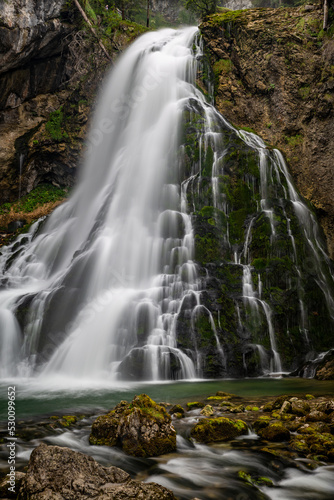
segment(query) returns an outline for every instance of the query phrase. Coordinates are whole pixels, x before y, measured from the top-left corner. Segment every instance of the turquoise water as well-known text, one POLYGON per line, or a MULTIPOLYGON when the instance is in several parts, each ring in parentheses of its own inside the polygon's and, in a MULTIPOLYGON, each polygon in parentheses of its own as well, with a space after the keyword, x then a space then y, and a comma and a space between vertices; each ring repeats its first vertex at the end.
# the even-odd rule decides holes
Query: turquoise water
POLYGON ((334 395, 334 381, 317 381, 313 379, 285 378, 272 379, 265 378, 261 379, 199 381, 152 384, 138 384, 96 386, 91 385, 87 387, 89 383, 70 388, 63 384, 43 385, 39 382, 20 380, 12 381, 8 380, 6 384, 2 383, 0 387, 0 422, 7 419, 7 388, 14 385, 16 389, 16 416, 20 419, 46 414, 92 411, 96 409, 111 409, 122 399, 131 400, 135 394, 146 393, 157 402, 166 402, 170 403, 192 401, 213 395, 219 390, 230 392, 243 397, 273 396, 283 394, 289 394, 310 393, 316 395, 334 395))

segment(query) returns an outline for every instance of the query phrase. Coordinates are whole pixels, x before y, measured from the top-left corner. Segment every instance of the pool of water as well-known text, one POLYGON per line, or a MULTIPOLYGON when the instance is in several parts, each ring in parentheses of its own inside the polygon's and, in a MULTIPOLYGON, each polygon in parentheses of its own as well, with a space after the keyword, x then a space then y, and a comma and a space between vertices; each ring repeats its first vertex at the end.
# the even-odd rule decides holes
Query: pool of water
POLYGON ((0 422, 7 419, 7 391, 9 386, 15 386, 16 394, 16 412, 17 418, 24 418, 57 412, 90 411, 96 408, 111 409, 122 399, 131 400, 136 394, 145 393, 158 402, 164 401, 169 403, 193 401, 214 394, 219 390, 245 397, 272 396, 283 394, 295 394, 310 393, 316 395, 334 395, 334 381, 319 381, 312 379, 288 378, 257 378, 255 379, 236 379, 180 381, 172 383, 155 383, 127 384, 93 383, 87 379, 77 382, 72 380, 52 379, 48 380, 32 379, 27 380, 21 379, 1 381, 0 386, 0 422))

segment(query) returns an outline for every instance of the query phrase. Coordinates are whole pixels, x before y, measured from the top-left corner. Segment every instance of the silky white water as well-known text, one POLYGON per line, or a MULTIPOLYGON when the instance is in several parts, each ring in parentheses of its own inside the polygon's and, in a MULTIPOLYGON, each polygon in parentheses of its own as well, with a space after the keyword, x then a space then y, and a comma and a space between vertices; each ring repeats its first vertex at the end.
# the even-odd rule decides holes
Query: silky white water
MULTIPOLYGON (((120 363, 127 358, 142 365, 142 378, 154 380, 170 378, 170 359, 174 360, 176 378, 195 378, 194 362, 175 346, 175 319, 185 295, 198 292, 197 274, 193 260, 193 235, 191 222, 182 203, 177 160, 178 134, 180 119, 186 101, 192 93, 197 64, 191 48, 197 28, 188 28, 181 31, 167 30, 148 34, 136 41, 119 62, 107 81, 91 129, 87 156, 78 187, 71 199, 55 212, 32 242, 28 241, 23 252, 6 272, 6 284, 13 288, 1 293, 0 315, 2 351, 2 376, 32 374, 36 360, 43 375, 59 373, 75 377, 117 378, 120 363), (26 301, 26 294, 31 294, 23 341, 13 312, 21 298, 26 301), (134 344, 140 347, 132 351, 134 344)), ((5 252, 0 261, 3 272, 7 256, 5 252)))

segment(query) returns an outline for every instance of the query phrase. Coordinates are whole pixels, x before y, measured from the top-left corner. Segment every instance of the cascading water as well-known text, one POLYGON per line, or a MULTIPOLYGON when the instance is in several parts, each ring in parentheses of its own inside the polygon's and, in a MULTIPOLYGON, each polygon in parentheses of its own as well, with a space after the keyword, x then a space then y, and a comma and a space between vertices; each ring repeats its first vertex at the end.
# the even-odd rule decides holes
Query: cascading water
MULTIPOLYGON (((305 298, 315 282, 320 299, 312 298, 311 307, 317 307, 324 295, 326 306, 326 328, 333 328, 334 308, 329 260, 324 252, 314 217, 295 191, 280 152, 268 150, 262 140, 253 134, 235 129, 212 107, 212 88, 196 27, 178 31, 168 30, 144 35, 129 48, 107 81, 91 130, 86 160, 78 186, 68 202, 57 209, 48 220, 35 224, 28 235, 21 235, 15 243, 2 249, 0 260, 1 285, 0 312, 1 376, 60 375, 67 377, 105 379, 156 380, 219 376, 227 374, 281 372, 283 356, 287 367, 293 367, 292 352, 299 349, 295 329, 307 339, 309 352, 313 326, 305 298), (286 316, 281 311, 294 294, 297 298, 286 316), (313 266, 306 277, 305 255, 309 255, 313 266), (276 269, 288 264, 289 273, 283 276, 276 269)), ((314 335, 315 351, 323 344, 314 335)))
POLYGON ((70 201, 57 210, 41 230, 33 229, 28 238, 20 241, 20 255, 10 267, 7 258, 13 247, 4 251, 0 262, 6 290, 2 291, 1 338, 3 346, 2 374, 13 375, 33 371, 38 365, 43 374, 59 372, 64 375, 117 378, 119 373, 124 377, 158 380, 168 378, 194 378, 196 374, 193 359, 176 347, 175 322, 179 310, 187 300, 198 299, 198 281, 193 256, 194 241, 191 221, 182 199, 177 164, 178 130, 184 103, 190 96, 196 72, 196 64, 192 52, 192 43, 196 27, 177 32, 170 30, 148 35, 135 43, 121 60, 108 82, 91 131, 90 150, 79 186, 70 201), (14 314, 17 309, 24 315, 23 333, 14 314))

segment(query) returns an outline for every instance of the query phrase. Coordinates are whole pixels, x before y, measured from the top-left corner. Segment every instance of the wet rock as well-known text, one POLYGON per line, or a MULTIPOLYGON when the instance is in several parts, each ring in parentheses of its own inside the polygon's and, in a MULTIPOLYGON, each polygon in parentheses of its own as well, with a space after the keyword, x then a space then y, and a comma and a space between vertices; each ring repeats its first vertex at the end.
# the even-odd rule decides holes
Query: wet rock
POLYGON ((264 428, 268 426, 269 425, 271 421, 271 417, 267 416, 262 416, 257 419, 257 420, 253 422, 253 427, 256 433, 257 431, 257 434, 259 430, 264 428))
POLYGON ((313 430, 311 426, 307 427, 304 426, 297 431, 299 432, 303 431, 303 434, 299 434, 291 438, 290 445, 289 443, 290 448, 309 457, 320 456, 326 460, 333 460, 334 456, 334 438, 331 434, 325 433, 318 433, 314 428, 313 430))
POLYGON ((212 416, 214 414, 214 410, 212 406, 211 405, 207 405, 201 410, 200 414, 204 416, 212 416))
POLYGON ((306 417, 306 421, 311 422, 319 422, 323 421, 324 422, 329 421, 329 417, 327 414, 317 410, 312 410, 306 417))
POLYGON ((316 410, 324 413, 328 415, 334 412, 334 401, 332 400, 330 401, 328 401, 320 403, 316 405, 316 410))
POLYGON ((284 402, 280 410, 280 413, 291 413, 291 409, 292 407, 290 402, 288 401, 284 401, 284 402))
MULTIPOLYGON (((319 91, 319 87, 328 90, 332 80, 331 68, 333 57, 332 39, 324 37, 320 42, 317 36, 322 25, 322 13, 320 9, 309 9, 311 8, 265 9, 265 13, 259 9, 233 12, 222 12, 204 20, 200 27, 206 49, 215 72, 216 81, 215 100, 218 110, 235 125, 242 127, 250 126, 265 140, 283 150, 288 159, 294 180, 302 194, 317 207, 326 237, 330 256, 334 256, 334 202, 333 198, 334 174, 330 156, 334 146, 332 94, 327 90, 319 91), (229 61, 228 72, 225 65, 219 65, 220 61, 229 61)), ((315 309, 310 321, 320 324, 320 317, 315 309)))
POLYGON ((203 419, 192 428, 190 435, 197 441, 203 443, 225 441, 231 440, 240 435, 248 433, 248 425, 243 420, 234 420, 222 417, 213 419, 203 419))
POLYGON ((115 467, 104 467, 97 463, 93 458, 66 448, 41 444, 32 452, 27 472, 21 483, 19 498, 23 500, 35 500, 50 499, 77 500, 91 498, 120 500, 126 498, 158 500, 174 500, 175 498, 172 492, 161 486, 154 483, 140 483, 132 480, 127 472, 115 467))
POLYGON ((13 232, 20 228, 24 227, 24 226, 26 223, 26 221, 22 220, 17 220, 15 221, 14 221, 9 224, 8 225, 7 229, 9 232, 13 232))
POLYGON ((178 404, 174 405, 169 409, 169 414, 172 415, 177 414, 181 414, 183 417, 185 412, 182 406, 178 404))
POLYGON ((284 426, 280 423, 273 423, 259 430, 258 433, 260 437, 266 440, 275 442, 288 441, 290 437, 290 431, 284 426))
POLYGON ((240 404, 242 405, 238 405, 230 408, 230 413, 241 413, 245 411, 245 409, 244 405, 240 404))
POLYGON ((0 481, 0 498, 16 499, 17 497, 18 491, 22 482, 23 478, 25 477, 25 473, 15 471, 15 492, 12 491, 8 489, 8 488, 12 486, 9 482, 9 477, 8 475, 1 480, 0 481))
POLYGON ((89 440, 90 444, 95 445, 99 445, 116 446, 121 448, 130 455, 144 457, 155 456, 175 451, 176 447, 176 432, 172 425, 170 416, 165 408, 159 405, 146 395, 143 394, 135 397, 131 403, 123 401, 116 406, 114 410, 103 416, 98 417, 93 424, 89 440))
POLYGON ((205 406, 206 405, 202 402, 188 402, 187 405, 187 409, 190 410, 204 408, 205 406))
POLYGON ((232 398, 236 396, 233 394, 222 391, 217 391, 216 394, 216 396, 226 398, 232 398))
POLYGON ((298 399, 291 402, 291 413, 299 416, 303 416, 307 415, 310 411, 310 406, 306 401, 300 400, 299 401, 298 399))

